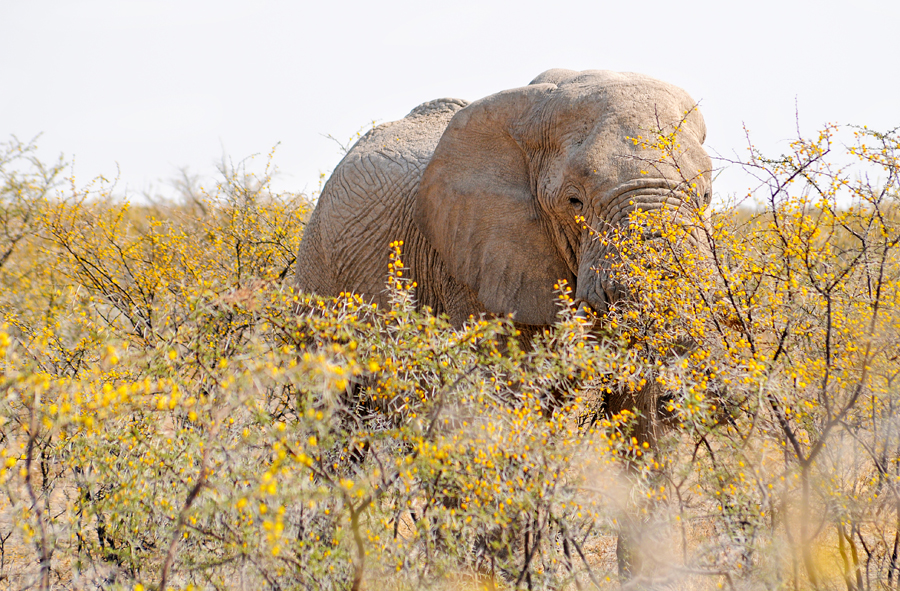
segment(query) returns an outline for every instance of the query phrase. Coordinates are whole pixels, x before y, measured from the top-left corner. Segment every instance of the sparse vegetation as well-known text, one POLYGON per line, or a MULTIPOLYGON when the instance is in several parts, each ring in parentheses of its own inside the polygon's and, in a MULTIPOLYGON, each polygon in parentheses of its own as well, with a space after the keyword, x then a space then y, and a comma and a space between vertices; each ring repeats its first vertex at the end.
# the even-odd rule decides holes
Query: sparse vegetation
MULTIPOLYGON (((0 153, 0 587, 13 589, 360 588, 617 588, 615 537, 625 523, 643 559, 631 585, 694 589, 898 589, 900 577, 900 137, 859 128, 848 152, 857 166, 836 167, 832 127, 774 160, 753 152, 743 168, 758 178, 757 207, 639 213, 622 229, 594 228, 622 257, 617 269, 632 294, 592 330, 569 306, 568 285, 559 285, 560 322, 524 350, 509 319, 477 319, 457 330, 445 319, 414 311, 414 287, 403 275, 402 244, 392 243, 391 308, 379 310, 351 295, 328 300, 292 291, 289 275, 309 205, 305 196, 271 191, 271 163, 255 174, 249 164, 226 170, 215 188, 193 190, 184 203, 138 205, 119 199, 102 179, 82 188, 33 157, 33 145, 11 140, 0 153), (608 417, 603 398, 624 394, 659 405, 666 424, 639 438, 642 408, 608 417)), ((677 162, 677 136, 659 131, 650 143, 677 162)))

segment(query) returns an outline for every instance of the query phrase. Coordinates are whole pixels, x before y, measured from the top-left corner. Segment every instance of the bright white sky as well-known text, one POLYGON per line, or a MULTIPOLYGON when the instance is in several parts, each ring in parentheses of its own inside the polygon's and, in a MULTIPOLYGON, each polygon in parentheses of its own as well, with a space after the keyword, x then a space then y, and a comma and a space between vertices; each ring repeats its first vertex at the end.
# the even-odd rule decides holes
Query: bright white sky
MULTIPOLYGON (((341 158, 337 145, 323 135, 346 139, 368 124, 399 119, 420 102, 446 96, 474 100, 504 89, 525 85, 538 73, 553 67, 641 72, 681 86, 699 101, 708 125, 708 151, 726 156, 747 153, 742 123, 748 127, 757 146, 777 155, 796 134, 795 103, 802 133, 813 133, 825 122, 854 123, 884 130, 900 126, 900 49, 897 44, 900 3, 896 0, 542 0, 371 1, 91 0, 68 1, 0 0, 0 142, 14 134, 24 141, 40 133, 41 154, 49 158, 62 153, 74 161, 78 182, 85 183, 94 175, 121 176, 120 185, 135 193, 162 185, 182 166, 211 177, 223 152, 236 161, 281 143, 276 155, 282 189, 314 191, 321 172, 329 172, 341 158)), ((719 178, 716 193, 745 192, 748 180, 728 172, 719 178)))

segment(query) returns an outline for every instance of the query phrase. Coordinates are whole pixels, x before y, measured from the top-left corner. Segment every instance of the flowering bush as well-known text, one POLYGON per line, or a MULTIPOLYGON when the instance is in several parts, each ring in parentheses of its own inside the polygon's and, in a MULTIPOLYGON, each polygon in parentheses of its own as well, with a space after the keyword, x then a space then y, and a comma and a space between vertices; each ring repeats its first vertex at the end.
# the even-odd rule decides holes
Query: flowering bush
MULTIPOLYGON (((328 300, 292 290, 289 275, 309 205, 303 196, 270 189, 271 165, 256 175, 241 165, 192 203, 137 206, 113 197, 114 186, 100 179, 85 189, 33 158, 34 146, 11 141, 0 155, 0 256, 0 464, 0 575, 10 588, 422 588, 611 588, 618 585, 614 536, 627 530, 636 552, 635 584, 668 582, 680 588, 894 588, 898 580, 900 349, 898 137, 861 129, 849 151, 874 178, 830 163, 833 128, 775 161, 754 153, 744 167, 760 180, 757 209, 684 207, 682 211, 637 212, 626 228, 594 228, 620 254, 615 270, 631 293, 592 328, 571 309, 567 285, 559 285, 560 321, 523 347, 510 319, 475 319, 459 329, 415 306, 415 288, 402 271, 402 243, 391 244, 390 308, 377 309, 353 294, 328 300), (610 404, 618 395, 635 404, 610 404)), ((677 164, 678 137, 658 130, 651 146, 677 164)))

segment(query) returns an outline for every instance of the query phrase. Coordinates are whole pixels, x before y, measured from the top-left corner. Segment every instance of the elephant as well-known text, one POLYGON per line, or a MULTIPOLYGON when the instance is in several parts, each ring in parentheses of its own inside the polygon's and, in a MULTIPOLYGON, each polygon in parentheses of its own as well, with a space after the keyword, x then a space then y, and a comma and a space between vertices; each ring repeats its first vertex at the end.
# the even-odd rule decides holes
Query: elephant
MULTIPOLYGON (((403 261, 415 288, 416 305, 447 316, 458 327, 475 315, 511 316, 525 339, 555 322, 559 312, 557 290, 562 280, 574 289, 574 305, 602 314, 628 294, 626 286, 611 267, 616 253, 593 233, 625 224, 631 211, 669 208, 676 212, 689 201, 702 207, 710 203, 712 162, 703 147, 707 129, 695 102, 683 89, 641 74, 555 69, 542 73, 525 86, 503 91, 473 102, 445 97, 419 105, 401 120, 374 127, 349 150, 326 183, 305 230, 296 261, 297 287, 326 296, 354 292, 383 307, 388 304, 387 284, 391 242, 402 240, 403 261), (643 146, 637 138, 678 126, 677 164, 669 156, 643 146)), ((613 394, 606 402, 607 413, 637 406, 645 417, 635 428, 650 437, 659 393, 648 391, 613 394)), ((626 574, 638 561, 629 554, 639 527, 619 538, 619 568, 626 574)))
POLYGON ((593 237, 589 228, 608 228, 624 222, 633 209, 677 208, 694 195, 708 204, 711 188, 711 161, 702 146, 707 130, 694 101, 682 89, 641 74, 553 69, 540 74, 528 86, 502 91, 474 102, 445 98, 420 104, 401 120, 374 127, 350 149, 326 183, 306 228, 296 261, 297 287, 328 297, 350 291, 385 306, 390 242, 403 241, 403 261, 416 285, 416 306, 447 315, 457 327, 473 315, 510 315, 525 331, 553 324, 558 314, 556 287, 562 279, 574 288, 575 303, 601 314, 627 292, 610 270, 608 247, 593 237), (642 148, 634 138, 671 125, 679 125, 679 166, 648 166, 647 159, 660 155, 642 148))

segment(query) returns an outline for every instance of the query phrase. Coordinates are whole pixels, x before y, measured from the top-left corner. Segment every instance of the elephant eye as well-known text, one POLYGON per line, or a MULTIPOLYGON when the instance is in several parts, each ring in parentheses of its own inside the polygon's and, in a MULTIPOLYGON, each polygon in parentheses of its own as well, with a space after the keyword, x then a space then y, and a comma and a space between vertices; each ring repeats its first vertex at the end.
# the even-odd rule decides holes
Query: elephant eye
POLYGON ((583 202, 579 199, 575 197, 570 197, 569 202, 572 207, 578 211, 580 211, 583 207, 583 202))

